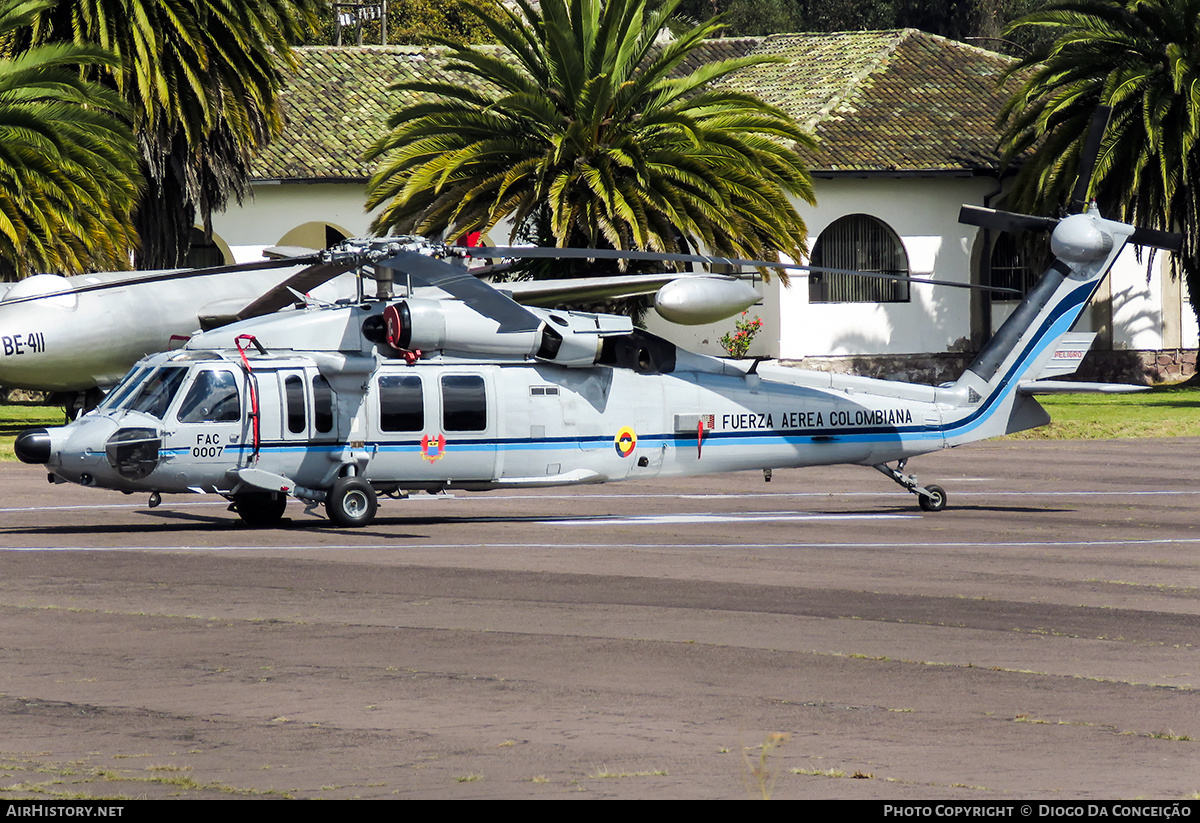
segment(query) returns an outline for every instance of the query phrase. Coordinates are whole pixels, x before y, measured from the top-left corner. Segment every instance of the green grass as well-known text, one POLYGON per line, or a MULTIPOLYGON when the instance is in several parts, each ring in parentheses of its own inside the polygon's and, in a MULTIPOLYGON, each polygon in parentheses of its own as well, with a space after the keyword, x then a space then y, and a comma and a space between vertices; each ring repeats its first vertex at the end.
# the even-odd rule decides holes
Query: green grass
POLYGON ((13 443, 17 434, 26 428, 63 425, 64 413, 61 407, 41 405, 30 403, 13 403, 0 405, 0 461, 13 461, 17 459, 13 451, 13 443))
POLYGON ((1200 389, 1186 388, 1160 388, 1145 392, 1116 395, 1060 395, 1040 397, 1039 401, 1052 416, 1050 425, 1008 436, 1011 439, 1096 439, 1200 436, 1200 389))

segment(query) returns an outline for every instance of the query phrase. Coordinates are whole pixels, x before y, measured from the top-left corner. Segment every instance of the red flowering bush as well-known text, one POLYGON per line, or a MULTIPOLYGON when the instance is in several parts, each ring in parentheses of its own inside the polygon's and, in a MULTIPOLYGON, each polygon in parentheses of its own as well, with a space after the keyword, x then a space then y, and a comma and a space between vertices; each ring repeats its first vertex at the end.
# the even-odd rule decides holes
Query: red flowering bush
POLYGON ((740 358, 745 357, 752 342, 763 325, 763 321, 757 315, 751 320, 747 320, 748 310, 742 312, 741 318, 735 324, 735 330, 732 334, 727 333, 720 338, 719 342, 731 357, 740 358))

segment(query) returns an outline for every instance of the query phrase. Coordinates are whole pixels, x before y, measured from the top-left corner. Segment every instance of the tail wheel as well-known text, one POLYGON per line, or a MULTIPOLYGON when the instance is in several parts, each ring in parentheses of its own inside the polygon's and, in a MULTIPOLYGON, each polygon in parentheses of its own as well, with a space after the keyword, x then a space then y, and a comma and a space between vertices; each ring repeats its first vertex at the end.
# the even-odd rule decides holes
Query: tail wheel
POLYGON ((925 487, 928 494, 924 494, 918 493, 918 499, 920 508, 925 511, 932 512, 942 511, 947 505, 947 496, 945 491, 942 487, 935 485, 930 485, 925 487))
POLYGON ((281 519, 286 507, 287 501, 286 495, 280 492, 269 492, 265 491, 239 494, 233 497, 233 508, 245 524, 253 528, 265 528, 275 526, 281 519))
POLYGON ((370 524, 376 515, 378 503, 376 494, 371 484, 359 477, 342 477, 335 481, 325 503, 327 515, 334 524, 344 527, 362 527, 370 524))

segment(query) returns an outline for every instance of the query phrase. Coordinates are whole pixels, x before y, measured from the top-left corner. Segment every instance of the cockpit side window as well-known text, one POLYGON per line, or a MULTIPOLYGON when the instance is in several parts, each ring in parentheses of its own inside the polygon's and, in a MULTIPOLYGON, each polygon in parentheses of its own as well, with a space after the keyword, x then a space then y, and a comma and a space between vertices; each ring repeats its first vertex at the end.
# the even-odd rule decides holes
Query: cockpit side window
POLYGON ((241 407, 240 396, 236 376, 230 371, 205 369, 198 372, 178 411, 178 420, 183 423, 222 422, 234 422, 240 419, 241 407))
POLYGON ((135 411, 141 411, 161 419, 165 414, 182 383, 188 370, 186 367, 164 367, 155 372, 145 381, 136 397, 129 403, 128 408, 135 411))

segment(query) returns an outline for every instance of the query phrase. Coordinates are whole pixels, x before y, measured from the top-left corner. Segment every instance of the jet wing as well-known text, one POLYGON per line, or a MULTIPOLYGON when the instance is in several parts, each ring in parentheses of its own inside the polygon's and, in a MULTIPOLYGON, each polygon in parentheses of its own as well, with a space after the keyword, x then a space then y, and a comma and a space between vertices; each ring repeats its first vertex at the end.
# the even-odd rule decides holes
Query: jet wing
POLYGON ((510 294, 514 300, 521 304, 550 308, 569 302, 584 303, 653 294, 666 284, 676 280, 694 277, 713 277, 713 275, 695 275, 687 273, 670 272, 654 274, 601 276, 597 277, 518 281, 493 283, 496 289, 510 294))

